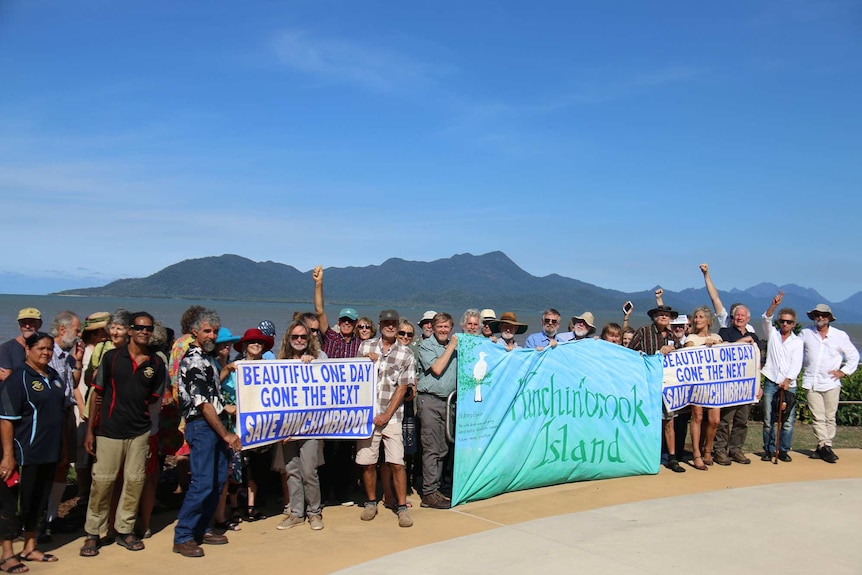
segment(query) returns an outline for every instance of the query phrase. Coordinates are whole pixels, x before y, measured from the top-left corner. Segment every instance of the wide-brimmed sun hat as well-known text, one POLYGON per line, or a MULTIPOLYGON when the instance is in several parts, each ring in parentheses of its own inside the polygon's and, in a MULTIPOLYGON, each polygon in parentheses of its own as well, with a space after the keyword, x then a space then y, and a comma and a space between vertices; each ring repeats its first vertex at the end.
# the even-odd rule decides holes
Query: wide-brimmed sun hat
POLYGON ((656 314, 661 312, 665 312, 670 314, 671 320, 676 319, 679 315, 678 311, 673 310, 671 306, 664 305, 660 305, 650 310, 647 313, 652 320, 656 314))
POLYGON ((807 312, 807 315, 811 320, 815 320, 814 314, 828 314, 830 323, 837 320, 832 313, 831 307, 825 304, 817 304, 813 309, 807 312))
POLYGON ((227 343, 231 343, 239 341, 240 337, 233 335, 229 329, 225 327, 220 327, 217 336, 215 343, 218 344, 227 343))
POLYGON ((594 316, 591 312, 587 311, 578 316, 572 316, 571 320, 574 325, 578 321, 582 321, 588 326, 590 334, 595 333, 596 329, 594 316))
POLYGON ((82 330, 83 331, 92 331, 107 327, 107 326, 112 315, 108 312, 95 312, 86 317, 82 330))
POLYGON ((255 328, 250 328, 245 331, 243 335, 234 345, 234 349, 239 352, 243 352, 243 346, 248 343, 255 342, 261 342, 264 346, 264 352, 269 351, 274 347, 274 339, 263 332, 259 329, 255 328))
POLYGON ((504 323, 508 323, 516 326, 516 334, 522 334, 526 332, 528 328, 527 324, 518 322, 516 314, 513 312, 504 312, 498 320, 495 320, 489 323, 490 329, 494 332, 500 332, 500 324, 504 323))

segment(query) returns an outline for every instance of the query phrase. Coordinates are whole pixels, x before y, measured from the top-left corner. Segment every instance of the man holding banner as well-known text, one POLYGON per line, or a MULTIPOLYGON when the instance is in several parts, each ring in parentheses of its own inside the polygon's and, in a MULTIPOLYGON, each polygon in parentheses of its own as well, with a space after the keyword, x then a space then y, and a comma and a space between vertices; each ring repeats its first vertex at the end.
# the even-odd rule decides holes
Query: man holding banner
MULTIPOLYGON (((383 482, 391 480, 394 487, 399 527, 409 527, 413 525, 407 509, 406 498, 406 474, 404 464, 404 450, 402 428, 403 400, 408 389, 415 384, 415 363, 413 351, 395 340, 400 318, 396 310, 383 310, 379 317, 379 338, 363 341, 358 351, 358 357, 369 357, 375 364, 377 375, 374 415, 374 430, 372 438, 357 440, 356 463, 362 467, 362 476, 367 498, 361 517, 365 521, 371 521, 377 514, 376 486, 377 466, 381 441, 384 447, 386 473, 380 472, 383 482)), ((384 492, 388 491, 389 485, 384 485, 384 492)))
MULTIPOLYGON (((680 315, 668 305, 658 305, 647 312, 654 323, 637 329, 628 348, 650 355, 658 353, 665 355, 681 346, 669 327, 671 320, 680 315)), ((677 460, 675 452, 676 448, 674 422, 675 414, 667 410, 666 406, 662 403, 662 420, 664 437, 668 452, 667 468, 677 473, 686 472, 677 460)))
MULTIPOLYGON (((714 442, 714 462, 720 465, 726 466, 734 462, 742 464, 750 464, 750 459, 744 455, 743 447, 747 434, 747 425, 750 412, 751 404, 744 404, 721 408, 721 418, 714 442)), ((719 334, 724 342, 739 343, 748 343, 755 346, 760 342, 756 333, 748 331, 747 327, 750 319, 750 312, 746 306, 739 304, 734 309, 732 319, 732 325, 721 329, 719 334)))

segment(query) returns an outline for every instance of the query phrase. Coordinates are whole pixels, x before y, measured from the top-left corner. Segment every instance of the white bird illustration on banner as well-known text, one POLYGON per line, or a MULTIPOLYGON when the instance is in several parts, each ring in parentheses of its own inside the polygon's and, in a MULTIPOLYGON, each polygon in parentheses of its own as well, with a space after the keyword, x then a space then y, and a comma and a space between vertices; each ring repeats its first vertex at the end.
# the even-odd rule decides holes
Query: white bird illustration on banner
POLYGON ((479 360, 475 365, 473 371, 473 376, 476 383, 474 395, 474 402, 482 402, 481 383, 487 372, 487 362, 485 361, 486 353, 481 351, 479 354, 479 360))

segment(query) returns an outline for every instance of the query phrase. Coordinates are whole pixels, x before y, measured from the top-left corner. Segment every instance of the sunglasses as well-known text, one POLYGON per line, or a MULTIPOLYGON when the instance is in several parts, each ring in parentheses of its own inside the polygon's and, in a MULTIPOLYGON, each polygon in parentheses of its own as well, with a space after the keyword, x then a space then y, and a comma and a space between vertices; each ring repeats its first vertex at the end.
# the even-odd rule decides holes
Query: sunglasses
POLYGON ((415 332, 399 331, 398 330, 397 335, 404 337, 407 336, 413 337, 415 332))
POLYGON ((366 329, 370 330, 372 327, 371 325, 365 324, 359 324, 358 326, 357 324, 357 329, 366 329))
POLYGON ((545 319, 544 318, 543 323, 553 325, 555 325, 559 323, 559 320, 555 319, 545 319))
POLYGON ((320 332, 320 330, 318 329, 310 329, 309 331, 313 334, 319 334, 320 332))
POLYGON ((308 340, 308 335, 306 334, 292 334, 288 337, 292 340, 300 340, 300 339, 304 340, 308 340))
POLYGON ((341 317, 340 319, 339 317, 339 322, 344 323, 355 323, 357 320, 352 319, 348 317, 341 317))
POLYGON ((813 313, 812 316, 814 318, 829 318, 830 316, 829 314, 821 313, 813 313))
POLYGON ((779 319, 778 322, 782 324, 786 324, 791 325, 797 322, 794 320, 779 319))
POLYGON ((152 332, 154 331, 154 326, 152 325, 136 325, 138 324, 130 326, 130 330, 139 332, 143 331, 152 332))

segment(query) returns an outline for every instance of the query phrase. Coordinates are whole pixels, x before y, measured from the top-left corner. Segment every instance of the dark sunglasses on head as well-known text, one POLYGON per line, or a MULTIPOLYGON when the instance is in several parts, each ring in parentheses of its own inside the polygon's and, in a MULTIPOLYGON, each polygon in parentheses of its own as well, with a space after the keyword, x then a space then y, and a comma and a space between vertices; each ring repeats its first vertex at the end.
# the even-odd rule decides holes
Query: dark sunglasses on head
POLYGON ((292 340, 298 340, 302 339, 307 340, 309 335, 305 334, 292 334, 288 337, 292 340))
POLYGON ((400 336, 408 336, 412 337, 414 334, 414 332, 400 331, 399 331, 396 333, 400 336))
POLYGON ((795 320, 793 320, 779 319, 778 322, 782 324, 788 324, 792 325, 792 324, 796 323, 795 320))
POLYGON ((130 329, 134 331, 144 331, 153 332, 154 330, 154 326, 152 325, 136 325, 138 324, 130 326, 130 329))

